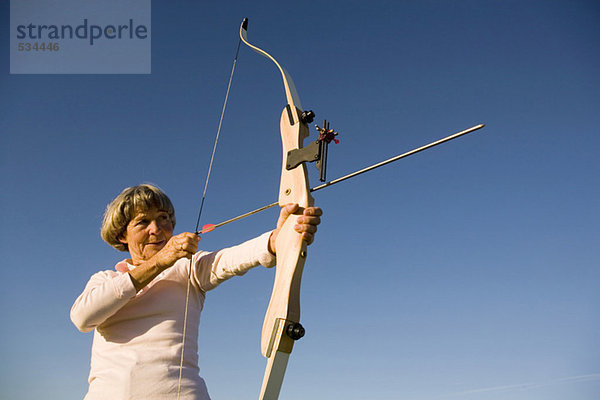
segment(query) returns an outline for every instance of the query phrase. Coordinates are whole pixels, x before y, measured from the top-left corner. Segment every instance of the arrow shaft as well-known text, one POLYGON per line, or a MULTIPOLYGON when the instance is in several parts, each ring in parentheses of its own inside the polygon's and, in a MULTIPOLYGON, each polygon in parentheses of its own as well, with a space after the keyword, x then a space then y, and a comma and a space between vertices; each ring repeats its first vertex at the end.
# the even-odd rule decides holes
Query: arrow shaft
MULTIPOLYGON (((420 147, 364 168, 325 183, 310 189, 310 192, 314 192, 331 186, 380 167, 421 152, 478 130, 484 127, 484 124, 480 124, 467 129, 448 136, 420 147)), ((278 205, 278 201, 251 211, 215 225, 213 229, 241 219, 260 212, 278 205)), ((206 231, 198 231, 195 233, 203 233, 206 231)))
POLYGON ((486 125, 480 124, 430 143, 402 154, 383 161, 364 168, 341 177, 327 182, 311 189, 311 193, 317 191, 362 174, 388 164, 410 156, 423 151, 470 133, 482 128, 486 125))
POLYGON ((222 226, 249 216, 260 212, 278 205, 278 201, 270 204, 248 212, 238 216, 222 222, 214 225, 211 229, 197 231, 194 233, 198 234, 201 234, 212 230, 222 226))

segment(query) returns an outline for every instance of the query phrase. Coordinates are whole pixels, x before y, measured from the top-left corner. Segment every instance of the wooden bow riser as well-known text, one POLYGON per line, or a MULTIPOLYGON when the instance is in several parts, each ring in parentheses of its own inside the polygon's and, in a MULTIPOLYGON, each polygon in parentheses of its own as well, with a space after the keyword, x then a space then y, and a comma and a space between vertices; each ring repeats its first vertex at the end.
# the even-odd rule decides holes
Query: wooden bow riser
MULTIPOLYGON (((307 254, 307 245, 293 227, 297 224, 297 215, 288 217, 281 229, 276 241, 277 262, 274 286, 264 322, 261 339, 261 353, 268 358, 260 399, 277 399, 289 357, 293 347, 294 340, 286 334, 286 328, 300 321, 300 286, 303 269, 307 254)), ((315 200, 311 197, 306 168, 303 164, 291 170, 286 170, 287 152, 293 149, 302 148, 304 139, 309 135, 309 129, 306 123, 300 122, 299 116, 302 111, 288 105, 282 112, 280 123, 283 153, 281 180, 278 205, 283 206, 290 203, 299 204, 300 208, 296 214, 301 214, 304 208, 313 206, 315 200)))

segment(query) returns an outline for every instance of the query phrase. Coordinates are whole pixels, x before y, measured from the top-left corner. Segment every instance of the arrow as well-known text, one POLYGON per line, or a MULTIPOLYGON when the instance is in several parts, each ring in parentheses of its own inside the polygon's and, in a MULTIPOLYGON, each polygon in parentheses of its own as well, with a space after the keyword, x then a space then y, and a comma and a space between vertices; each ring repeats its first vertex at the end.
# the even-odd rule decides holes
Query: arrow
MULTIPOLYGON (((434 147, 483 128, 486 124, 479 124, 472 127, 417 148, 391 158, 372 165, 335 179, 310 189, 310 192, 314 192, 331 186, 359 175, 391 163, 434 147)), ((197 234, 207 233, 219 227, 271 208, 278 205, 279 202, 272 203, 217 224, 207 224, 202 227, 202 230, 194 232, 197 234)))

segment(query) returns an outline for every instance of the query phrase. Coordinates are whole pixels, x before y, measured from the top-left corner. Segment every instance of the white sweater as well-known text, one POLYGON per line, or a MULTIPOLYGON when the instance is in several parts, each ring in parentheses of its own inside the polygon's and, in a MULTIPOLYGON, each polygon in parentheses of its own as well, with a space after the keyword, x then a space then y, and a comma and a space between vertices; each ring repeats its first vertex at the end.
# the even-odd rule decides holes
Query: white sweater
MULTIPOLYGON (((80 331, 87 332, 95 329, 92 350, 88 392, 85 400, 128 400, 175 399, 177 395, 188 272, 190 260, 181 258, 171 267, 165 270, 137 294, 127 270, 136 267, 126 262, 117 263, 116 270, 101 271, 93 275, 71 309, 71 319, 80 331)), ((186 336, 180 400, 210 400, 203 378, 199 377, 198 356, 198 325, 206 293, 234 275, 243 275, 250 269, 259 265, 270 267, 275 266, 275 257, 267 249, 270 232, 242 244, 212 253, 201 251, 193 256, 186 336)))

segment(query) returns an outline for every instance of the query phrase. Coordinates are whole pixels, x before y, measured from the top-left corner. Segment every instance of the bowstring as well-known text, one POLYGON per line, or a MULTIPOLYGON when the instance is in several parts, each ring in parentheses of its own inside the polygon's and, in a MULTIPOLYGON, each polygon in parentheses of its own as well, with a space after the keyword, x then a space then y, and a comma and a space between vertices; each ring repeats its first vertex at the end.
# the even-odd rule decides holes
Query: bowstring
MULTIPOLYGON (((238 56, 241 43, 241 37, 238 42, 237 48, 233 62, 232 68, 221 113, 214 143, 208 169, 197 219, 194 232, 198 232, 202 213, 213 163, 219 138, 226 107, 228 100, 238 56)), ((177 400, 180 400, 182 375, 183 368, 185 344, 187 325, 189 298, 192 266, 193 267, 192 258, 190 261, 188 271, 185 306, 183 326, 181 352, 180 361, 177 394, 177 400)))

